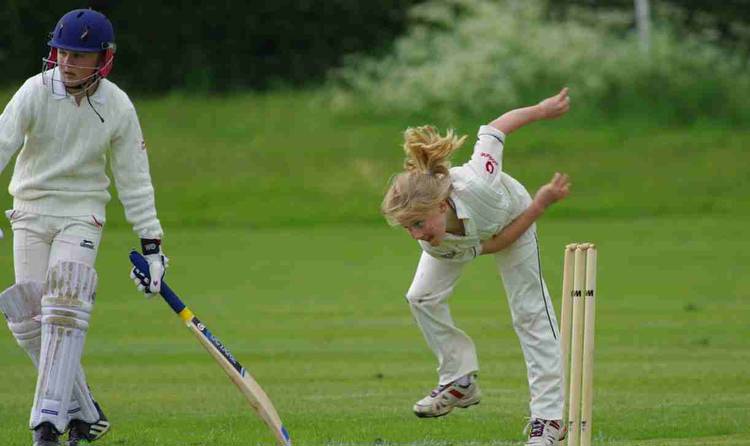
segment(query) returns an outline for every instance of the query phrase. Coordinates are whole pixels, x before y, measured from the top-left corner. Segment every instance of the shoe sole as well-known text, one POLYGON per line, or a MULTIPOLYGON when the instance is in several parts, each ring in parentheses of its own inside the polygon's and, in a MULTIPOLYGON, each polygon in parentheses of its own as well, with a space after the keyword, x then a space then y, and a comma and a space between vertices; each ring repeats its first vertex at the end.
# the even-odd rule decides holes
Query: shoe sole
POLYGON ((450 410, 440 414, 422 413, 414 411, 414 414, 419 418, 437 418, 450 414, 454 408, 464 409, 480 404, 480 399, 475 401, 467 403, 469 404, 457 405, 450 408, 450 410))
POLYGON ((80 438, 73 440, 61 441, 60 446, 69 446, 74 445, 79 446, 87 445, 99 440, 107 434, 111 429, 111 424, 106 420, 101 419, 90 425, 88 433, 86 435, 90 438, 80 438))
POLYGON ((101 419, 91 425, 89 431, 89 435, 93 437, 90 441, 95 441, 100 439, 104 436, 110 431, 111 427, 111 423, 107 420, 101 420, 101 419))
POLYGON ((478 401, 471 402, 467 404, 463 405, 461 405, 455 406, 462 409, 465 409, 479 404, 480 402, 480 400, 476 400, 478 401))

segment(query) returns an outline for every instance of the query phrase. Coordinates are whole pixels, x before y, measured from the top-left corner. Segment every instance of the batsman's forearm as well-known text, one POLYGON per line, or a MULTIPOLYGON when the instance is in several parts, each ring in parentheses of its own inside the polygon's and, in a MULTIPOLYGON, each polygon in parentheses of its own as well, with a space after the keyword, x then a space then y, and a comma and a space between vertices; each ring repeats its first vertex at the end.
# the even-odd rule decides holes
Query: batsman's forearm
POLYGON ((482 242, 482 255, 487 254, 492 254, 501 251, 513 243, 531 227, 538 218, 544 213, 544 209, 532 203, 523 213, 507 226, 491 238, 482 242))
POLYGON ((541 113, 538 105, 515 109, 505 113, 490 123, 491 126, 496 128, 507 135, 519 128, 538 120, 541 119, 541 113))

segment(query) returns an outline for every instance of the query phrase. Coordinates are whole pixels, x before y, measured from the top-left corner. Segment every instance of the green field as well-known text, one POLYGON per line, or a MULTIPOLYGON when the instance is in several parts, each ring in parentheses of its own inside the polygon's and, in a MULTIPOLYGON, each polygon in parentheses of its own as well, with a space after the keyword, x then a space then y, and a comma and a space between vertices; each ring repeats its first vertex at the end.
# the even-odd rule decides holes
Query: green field
MULTIPOLYGON (((453 315, 478 344, 484 398, 480 405, 434 421, 415 418, 410 406, 436 384, 435 365, 403 298, 420 253, 404 232, 386 227, 377 210, 387 179, 400 166, 399 131, 422 121, 333 112, 313 93, 280 93, 271 95, 189 99, 179 96, 137 102, 148 143, 159 211, 166 230, 165 248, 172 261, 167 279, 196 313, 247 367, 273 399, 296 445, 521 445, 528 398, 525 368, 493 262, 483 257, 467 270, 453 298, 453 315)), ((572 174, 575 193, 539 222, 543 268, 558 310, 563 246, 571 241, 592 240, 599 246, 599 291, 595 377, 594 435, 596 445, 750 445, 750 332, 750 285, 740 277, 747 273, 748 253, 750 131, 712 127, 665 129, 616 124, 588 129, 572 116, 569 122, 543 123, 508 138, 505 168, 533 190, 557 169, 572 174)), ((138 242, 123 222, 119 205, 112 203, 98 264, 101 285, 83 360, 90 383, 114 425, 100 445, 272 445, 271 436, 217 366, 162 302, 143 300, 127 277, 127 251, 138 242)), ((33 368, 6 330, 0 330, 0 444, 30 445, 26 427, 35 381, 33 368)), ((12 283, 11 242, 0 241, 1 276, 6 286, 12 283)), ((479 121, 469 120, 447 124, 472 134, 479 121)), ((10 167, 1 178, 7 185, 10 167)))

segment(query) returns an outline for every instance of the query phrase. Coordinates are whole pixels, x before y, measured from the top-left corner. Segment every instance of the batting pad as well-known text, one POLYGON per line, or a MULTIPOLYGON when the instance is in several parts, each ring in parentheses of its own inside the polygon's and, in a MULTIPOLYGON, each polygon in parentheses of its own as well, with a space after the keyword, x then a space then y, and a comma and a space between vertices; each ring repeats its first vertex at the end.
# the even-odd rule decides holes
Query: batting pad
MULTIPOLYGON (((37 370, 41 347, 41 301, 45 283, 39 282, 25 282, 12 285, 0 294, 0 312, 4 313, 10 330, 17 342, 26 352, 37 370)), ((73 389, 69 412, 72 418, 80 419, 90 423, 96 422, 99 416, 88 388, 83 370, 79 366, 73 389)))
POLYGON ((49 270, 41 304, 42 326, 41 349, 35 398, 30 419, 30 427, 34 428, 43 422, 51 422, 60 433, 65 430, 69 421, 70 399, 79 369, 85 338, 94 301, 97 278, 95 270, 86 264, 75 262, 60 262, 49 270))
POLYGON ((5 315, 9 328, 17 342, 30 357, 36 369, 39 360, 41 336, 41 324, 40 320, 41 308, 41 300, 44 284, 40 282, 26 282, 13 285, 0 294, 0 309, 5 315))

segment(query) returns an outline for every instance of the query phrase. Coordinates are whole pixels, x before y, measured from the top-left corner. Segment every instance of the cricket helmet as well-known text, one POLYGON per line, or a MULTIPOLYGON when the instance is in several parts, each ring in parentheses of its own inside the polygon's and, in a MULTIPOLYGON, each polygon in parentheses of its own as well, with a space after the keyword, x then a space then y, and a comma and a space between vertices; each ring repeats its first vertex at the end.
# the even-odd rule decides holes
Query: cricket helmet
POLYGON ((89 9, 76 9, 67 13, 60 18, 50 36, 48 43, 50 50, 49 57, 45 60, 48 69, 57 65, 58 49, 76 52, 99 52, 104 53, 97 73, 102 78, 107 76, 112 68, 115 50, 114 31, 111 23, 103 13, 89 9))

